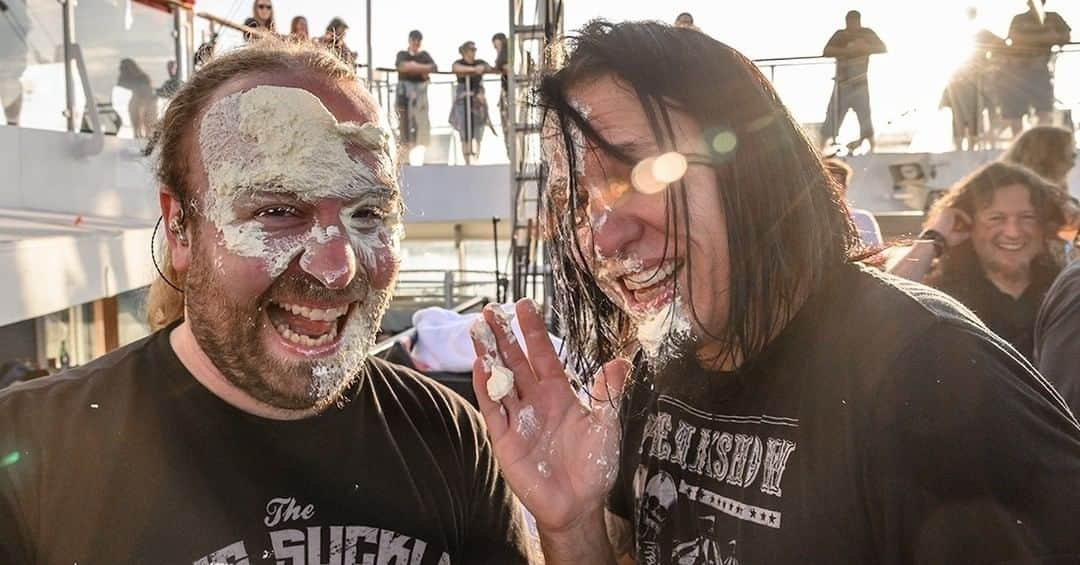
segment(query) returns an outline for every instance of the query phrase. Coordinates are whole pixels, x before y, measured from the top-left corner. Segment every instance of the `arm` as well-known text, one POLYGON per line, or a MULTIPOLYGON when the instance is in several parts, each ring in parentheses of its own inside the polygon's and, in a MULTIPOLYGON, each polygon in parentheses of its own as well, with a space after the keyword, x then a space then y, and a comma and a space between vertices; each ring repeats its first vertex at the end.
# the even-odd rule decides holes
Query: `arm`
POLYGON ((848 43, 841 44, 842 36, 842 32, 837 30, 829 40, 823 50, 823 56, 826 57, 841 58, 853 56, 848 47, 848 43))
POLYGON ((452 66, 452 72, 461 77, 467 76, 475 74, 475 67, 470 65, 460 64, 462 63, 455 62, 452 66))
POLYGON ((868 37, 866 54, 882 54, 887 52, 886 46, 877 34, 871 30, 868 30, 868 37))
MULTIPOLYGON (((936 257, 936 250, 932 240, 916 240, 908 250, 887 272, 917 282, 922 282, 933 266, 933 261, 936 257)), ((971 219, 961 210, 954 208, 945 208, 931 218, 927 225, 926 229, 936 231, 945 237, 947 247, 951 248, 967 240, 969 236, 968 232, 957 229, 959 222, 971 225, 971 219)))
POLYGON ((869 517, 878 555, 894 557, 893 563, 1040 563, 1080 556, 1080 537, 1075 536, 1075 509, 1080 506, 1080 428, 1048 384, 1012 351, 1003 347, 983 329, 936 321, 885 367, 887 378, 876 388, 864 435, 869 517))
POLYGON ((418 74, 427 74, 434 71, 434 65, 424 64, 413 61, 405 61, 397 65, 397 69, 399 73, 418 74))
POLYGON ((1064 271, 1055 282, 1047 294, 1037 317, 1035 332, 1034 362, 1041 373, 1052 383, 1075 414, 1080 413, 1080 365, 1077 361, 1080 357, 1080 262, 1064 271))

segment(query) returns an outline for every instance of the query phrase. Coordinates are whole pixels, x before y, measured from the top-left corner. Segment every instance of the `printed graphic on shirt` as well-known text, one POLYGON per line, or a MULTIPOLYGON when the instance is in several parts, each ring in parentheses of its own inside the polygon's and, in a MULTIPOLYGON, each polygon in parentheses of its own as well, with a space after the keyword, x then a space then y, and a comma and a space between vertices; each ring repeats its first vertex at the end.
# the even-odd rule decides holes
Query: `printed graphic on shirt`
POLYGON ((263 522, 267 528, 281 527, 267 532, 267 538, 262 540, 240 540, 223 547, 196 561, 192 565, 252 565, 256 563, 274 563, 278 565, 451 565, 449 554, 432 548, 425 541, 390 530, 373 526, 357 525, 348 526, 336 525, 285 527, 290 522, 302 521, 308 524, 317 514, 312 504, 303 505, 291 496, 271 499, 266 506, 266 515, 263 522), (256 550, 254 555, 249 554, 249 547, 256 550))
POLYGON ((647 415, 639 450, 639 464, 633 479, 638 562, 645 565, 665 563, 737 565, 736 532, 748 527, 779 530, 783 523, 782 506, 784 474, 796 451, 797 419, 767 415, 729 415, 708 413, 667 395, 660 395, 654 412, 647 415))

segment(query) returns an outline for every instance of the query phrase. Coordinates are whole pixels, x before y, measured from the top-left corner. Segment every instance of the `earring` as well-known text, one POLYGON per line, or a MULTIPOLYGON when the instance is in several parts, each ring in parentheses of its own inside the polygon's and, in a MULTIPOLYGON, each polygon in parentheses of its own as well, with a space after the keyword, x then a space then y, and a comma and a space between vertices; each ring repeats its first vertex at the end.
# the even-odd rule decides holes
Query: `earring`
POLYGON ((179 216, 175 216, 170 222, 169 229, 174 233, 181 245, 187 245, 186 235, 182 227, 181 222, 179 216))

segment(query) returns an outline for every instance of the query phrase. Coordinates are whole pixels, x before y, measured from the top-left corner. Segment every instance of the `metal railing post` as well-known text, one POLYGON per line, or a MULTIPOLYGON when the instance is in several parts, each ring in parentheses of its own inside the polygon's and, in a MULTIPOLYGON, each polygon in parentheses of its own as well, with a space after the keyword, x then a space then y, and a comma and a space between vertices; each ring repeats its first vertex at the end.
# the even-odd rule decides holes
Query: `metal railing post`
POLYGON ((445 308, 449 309, 453 308, 454 290, 454 284, 455 280, 454 271, 449 270, 444 272, 443 290, 444 302, 445 308))
POLYGON ((472 107, 472 101, 471 76, 466 76, 465 79, 465 128, 467 141, 463 146, 463 151, 466 157, 466 163, 469 164, 469 158, 473 153, 473 148, 472 144, 473 138, 472 107))
POLYGON ((67 131, 76 132, 75 105, 75 78, 72 72, 73 51, 72 46, 75 40, 74 22, 75 0, 61 0, 63 20, 62 25, 62 33, 65 83, 65 106, 64 113, 66 120, 67 131))
POLYGON ((183 11, 179 6, 172 6, 173 18, 174 56, 176 64, 177 79, 185 83, 189 77, 188 73, 189 69, 188 60, 185 47, 186 34, 184 32, 184 24, 183 11))

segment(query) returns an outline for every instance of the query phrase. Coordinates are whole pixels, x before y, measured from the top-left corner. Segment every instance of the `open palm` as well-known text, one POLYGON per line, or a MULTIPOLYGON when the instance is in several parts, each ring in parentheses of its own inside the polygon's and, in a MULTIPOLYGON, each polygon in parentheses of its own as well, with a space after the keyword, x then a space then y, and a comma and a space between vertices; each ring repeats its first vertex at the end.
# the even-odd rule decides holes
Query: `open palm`
POLYGON ((495 337, 499 352, 489 352, 483 343, 474 339, 478 357, 473 369, 473 382, 480 408, 488 427, 495 454, 507 483, 535 518, 540 527, 556 530, 572 527, 578 519, 601 507, 614 481, 618 466, 620 438, 616 402, 630 365, 622 359, 606 364, 594 383, 591 406, 586 407, 574 393, 562 364, 551 343, 542 320, 531 301, 520 301, 517 306, 517 313, 529 352, 528 357, 490 308, 485 310, 484 319, 495 337), (488 396, 486 383, 490 375, 483 359, 484 355, 498 355, 514 375, 514 389, 497 403, 488 396))

